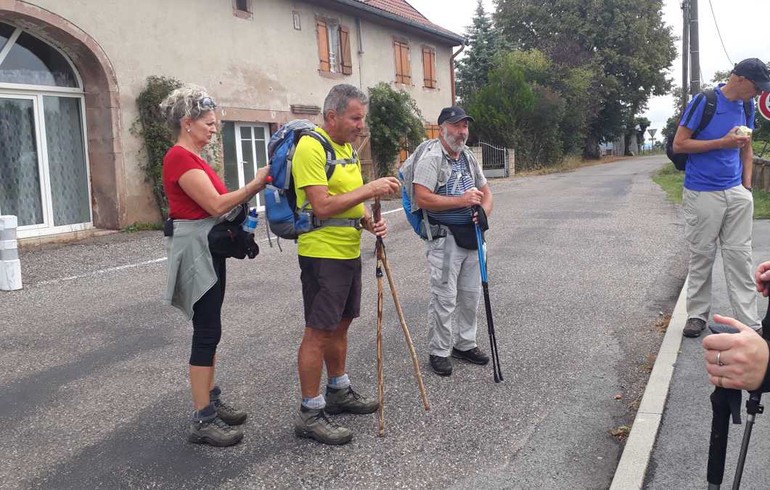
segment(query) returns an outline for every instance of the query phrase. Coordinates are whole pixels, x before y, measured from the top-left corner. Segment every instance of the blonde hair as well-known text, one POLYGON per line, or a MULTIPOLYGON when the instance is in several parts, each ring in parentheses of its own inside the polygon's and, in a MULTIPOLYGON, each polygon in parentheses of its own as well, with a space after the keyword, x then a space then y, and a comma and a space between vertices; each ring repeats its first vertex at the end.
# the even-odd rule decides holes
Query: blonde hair
POLYGON ((204 87, 191 84, 186 84, 170 93, 160 104, 161 111, 166 121, 174 131, 178 131, 181 127, 181 120, 185 117, 195 120, 199 118, 216 107, 216 105, 204 87))

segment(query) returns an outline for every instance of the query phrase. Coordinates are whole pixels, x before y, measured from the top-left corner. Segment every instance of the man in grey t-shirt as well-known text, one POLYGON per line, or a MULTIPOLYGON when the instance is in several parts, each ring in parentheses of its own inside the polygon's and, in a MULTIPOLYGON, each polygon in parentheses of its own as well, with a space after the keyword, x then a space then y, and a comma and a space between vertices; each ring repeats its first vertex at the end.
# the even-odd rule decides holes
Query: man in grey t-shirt
POLYGON ((479 205, 489 217, 493 206, 492 194, 479 164, 465 145, 468 137, 468 123, 474 120, 458 107, 447 107, 441 111, 438 120, 440 131, 439 138, 428 143, 428 147, 414 163, 414 198, 418 207, 426 211, 431 221, 453 227, 446 236, 427 241, 427 255, 430 272, 431 298, 428 309, 430 364, 435 373, 444 376, 452 375, 452 365, 449 355, 475 364, 486 365, 490 358, 478 348, 476 341, 477 311, 481 294, 481 280, 477 250, 462 247, 475 244, 475 235, 468 236, 468 232, 473 233, 474 207, 479 205))

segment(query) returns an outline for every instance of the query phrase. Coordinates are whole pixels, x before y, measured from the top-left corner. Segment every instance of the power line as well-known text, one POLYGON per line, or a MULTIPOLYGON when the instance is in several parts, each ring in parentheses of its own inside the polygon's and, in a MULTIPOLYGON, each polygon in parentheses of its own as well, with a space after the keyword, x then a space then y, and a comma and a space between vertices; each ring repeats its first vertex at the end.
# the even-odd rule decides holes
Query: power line
POLYGON ((731 65, 735 65, 730 58, 725 47, 717 21, 711 0, 709 0, 709 3, 712 15, 719 39, 722 46, 724 52, 730 64, 731 65))

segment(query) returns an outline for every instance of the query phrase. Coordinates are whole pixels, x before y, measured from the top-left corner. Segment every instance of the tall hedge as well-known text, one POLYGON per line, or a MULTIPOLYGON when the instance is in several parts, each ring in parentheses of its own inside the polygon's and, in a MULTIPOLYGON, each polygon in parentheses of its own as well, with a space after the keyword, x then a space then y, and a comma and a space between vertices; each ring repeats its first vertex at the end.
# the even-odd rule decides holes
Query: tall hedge
POLYGON ((412 150, 425 139, 425 130, 420 112, 416 103, 407 92, 394 90, 386 82, 381 82, 375 86, 369 89, 369 111, 367 116, 373 159, 375 163, 377 177, 392 175, 393 171, 392 165, 401 149, 412 150))

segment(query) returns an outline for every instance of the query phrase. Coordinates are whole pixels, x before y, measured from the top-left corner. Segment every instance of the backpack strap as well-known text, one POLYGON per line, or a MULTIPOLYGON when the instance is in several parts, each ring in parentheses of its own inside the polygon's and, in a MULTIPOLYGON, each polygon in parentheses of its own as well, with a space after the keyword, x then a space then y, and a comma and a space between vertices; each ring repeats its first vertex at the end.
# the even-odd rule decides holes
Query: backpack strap
POLYGON ((697 99, 692 108, 685 123, 686 126, 701 100, 705 100, 705 104, 699 124, 692 134, 692 139, 695 139, 696 136, 706 128, 713 118, 714 114, 716 111, 716 95, 714 89, 709 89, 697 95, 696 98, 697 99))
MULTIPOLYGON (((345 165, 354 163, 360 166, 360 162, 357 152, 353 149, 352 157, 344 159, 337 159, 335 151, 331 144, 326 138, 316 131, 312 130, 302 130, 297 138, 297 142, 304 136, 309 136, 320 143, 326 155, 325 173, 328 181, 331 177, 337 165, 345 165)), ((318 219, 315 215, 311 214, 311 222, 314 229, 330 226, 346 226, 361 229, 360 220, 355 218, 331 218, 324 220, 318 219)), ((300 208, 301 211, 305 211, 309 205, 307 198, 300 208)))

